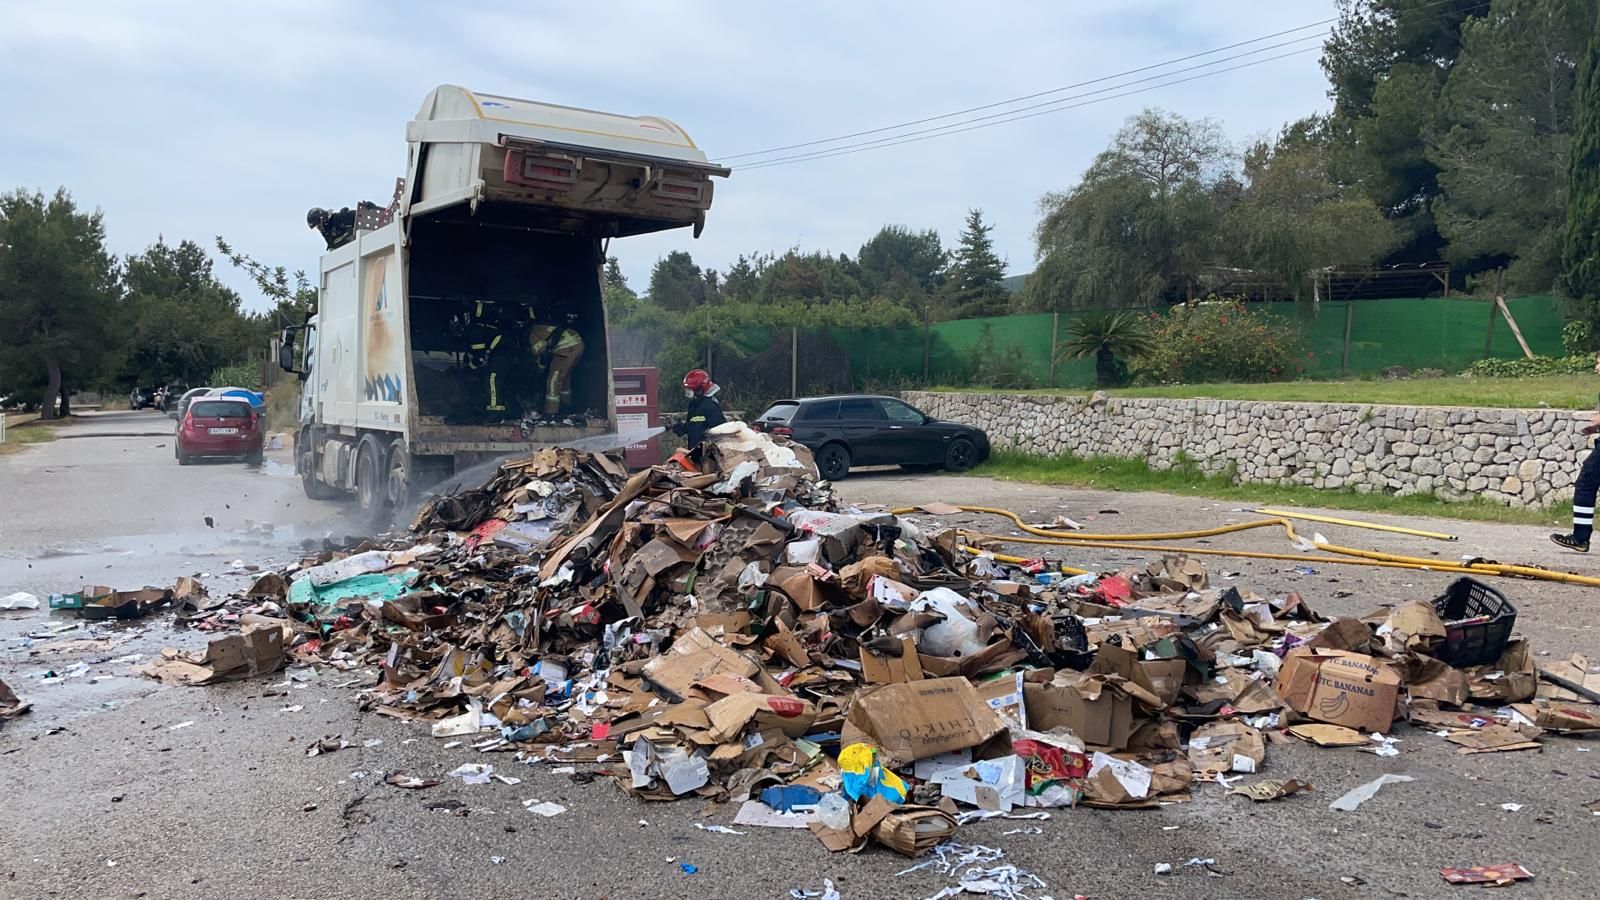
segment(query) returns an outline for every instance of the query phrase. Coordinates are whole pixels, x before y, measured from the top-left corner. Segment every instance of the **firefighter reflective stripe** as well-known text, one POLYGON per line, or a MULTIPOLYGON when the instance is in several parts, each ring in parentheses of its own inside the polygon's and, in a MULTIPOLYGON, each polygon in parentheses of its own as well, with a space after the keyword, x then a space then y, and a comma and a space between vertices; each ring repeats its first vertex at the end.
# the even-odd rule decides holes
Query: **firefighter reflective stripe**
POLYGON ((499 402, 497 380, 497 373, 490 372, 488 381, 489 397, 488 409, 492 411, 504 411, 505 407, 499 402))
POLYGON ((584 343, 580 334, 573 329, 561 326, 543 325, 535 325, 530 329, 529 340, 532 351, 537 354, 550 350, 556 351, 583 347, 584 343))
POLYGON ((489 345, 484 343, 475 343, 470 345, 470 349, 475 350, 487 350, 489 347, 489 345))
POLYGON ((702 423, 706 421, 706 416, 695 416, 688 419, 689 422, 702 423))
POLYGON ((476 301, 475 307, 474 318, 482 319, 484 308, 483 301, 476 301))
POLYGON ((570 408, 572 403, 571 375, 583 353, 583 346, 581 342, 576 345, 556 350, 552 354, 546 378, 544 412, 551 415, 557 414, 563 407, 570 408))
POLYGON ((503 335, 497 333, 490 342, 488 346, 491 350, 498 346, 498 345, 502 339, 503 335))

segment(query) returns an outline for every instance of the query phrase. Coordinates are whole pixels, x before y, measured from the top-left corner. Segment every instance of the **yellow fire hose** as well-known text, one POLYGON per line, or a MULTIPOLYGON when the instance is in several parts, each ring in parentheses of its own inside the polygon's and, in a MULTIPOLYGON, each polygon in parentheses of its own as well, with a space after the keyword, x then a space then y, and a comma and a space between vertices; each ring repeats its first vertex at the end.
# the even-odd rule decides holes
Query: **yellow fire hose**
POLYGON ((1430 538, 1447 541, 1458 541, 1458 536, 1445 533, 1420 530, 1388 525, 1272 508, 1252 508, 1250 512, 1277 517, 1331 524, 1430 538))
MULTIPOLYGON (((1274 518, 1197 530, 1143 534, 1092 534, 1077 532, 1064 533, 1027 524, 1014 512, 998 508, 975 506, 957 506, 964 512, 993 515, 1008 519, 1022 531, 1036 537, 1027 538, 993 535, 977 535, 990 541, 1071 547, 1108 548, 1256 559, 1266 559, 1435 571, 1459 574, 1525 578, 1596 587, 1600 587, 1600 578, 1527 566, 1492 563, 1458 563, 1357 549, 1326 543, 1315 544, 1318 549, 1337 556, 1322 556, 1204 548, 1155 546, 1149 543, 1210 537, 1266 527, 1281 526, 1291 541, 1301 541, 1287 518, 1274 518)), ((896 516, 919 512, 916 507, 893 509, 896 516)), ((1015 564, 1023 559, 996 555, 997 560, 1015 564)), ((1083 572, 1062 567, 1061 571, 1079 575, 1083 572)))

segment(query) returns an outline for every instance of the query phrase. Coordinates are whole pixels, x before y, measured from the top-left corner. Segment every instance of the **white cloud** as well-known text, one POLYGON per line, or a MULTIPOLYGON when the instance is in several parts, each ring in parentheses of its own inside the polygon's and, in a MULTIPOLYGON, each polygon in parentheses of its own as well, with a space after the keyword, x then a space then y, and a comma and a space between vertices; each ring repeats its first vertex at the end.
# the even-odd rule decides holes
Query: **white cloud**
MULTIPOLYGON (((1105 75, 1331 17, 1333 0, 1296 0, 1268 5, 1231 0, 1202 4, 1157 0, 1087 4, 1035 0, 981 5, 950 2, 759 4, 695 0, 590 4, 277 3, 248 5, 187 2, 41 4, 0 0, 0 77, 9 85, 7 115, 0 123, 0 159, 10 186, 69 187, 83 204, 103 208, 115 250, 134 253, 161 235, 207 242, 217 233, 275 265, 313 269, 321 243, 302 224, 306 208, 386 199, 404 161, 403 128, 428 90, 440 82, 625 113, 665 115, 682 125, 715 157, 886 125, 1105 75)), ((1031 269, 1035 203, 1043 191, 1067 187, 1127 115, 1148 104, 1222 120, 1235 139, 1275 130, 1286 120, 1326 108, 1325 84, 1313 53, 1200 81, 950 137, 796 165, 740 172, 721 185, 703 238, 680 232, 618 241, 612 248, 640 288, 654 259, 669 249, 689 249, 702 265, 723 267, 741 252, 805 247, 850 253, 885 222, 936 228, 951 243, 968 206, 984 207, 1014 272, 1031 269)))

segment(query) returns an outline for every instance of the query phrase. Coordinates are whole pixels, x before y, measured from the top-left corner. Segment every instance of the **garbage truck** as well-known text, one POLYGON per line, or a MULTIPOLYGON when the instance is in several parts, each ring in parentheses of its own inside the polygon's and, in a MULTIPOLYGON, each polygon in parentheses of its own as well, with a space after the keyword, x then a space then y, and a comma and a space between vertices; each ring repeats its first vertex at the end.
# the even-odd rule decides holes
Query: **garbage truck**
POLYGON ((424 488, 489 459, 540 446, 593 444, 618 433, 602 286, 608 243, 615 238, 687 227, 698 238, 713 198, 713 178, 729 176, 729 169, 711 164, 683 129, 663 117, 619 115, 495 95, 446 84, 431 91, 406 131, 407 164, 388 206, 366 203, 334 213, 314 208, 307 218, 329 245, 318 266, 316 310, 280 335, 278 365, 302 379, 300 418, 293 442, 295 466, 307 495, 315 500, 354 495, 366 520, 382 524, 424 488))

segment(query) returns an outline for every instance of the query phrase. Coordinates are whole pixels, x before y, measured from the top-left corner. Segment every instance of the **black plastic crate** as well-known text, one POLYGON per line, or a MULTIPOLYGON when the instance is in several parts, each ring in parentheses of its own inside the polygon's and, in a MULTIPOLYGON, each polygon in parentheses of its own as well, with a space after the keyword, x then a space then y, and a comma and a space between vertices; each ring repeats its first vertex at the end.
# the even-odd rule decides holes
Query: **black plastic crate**
POLYGON ((1516 619, 1516 610, 1502 594, 1493 588, 1469 577, 1462 577, 1450 584, 1445 593, 1434 600, 1435 609, 1445 624, 1446 635, 1444 643, 1434 652, 1436 657, 1456 667, 1464 667, 1493 663, 1499 659, 1510 640, 1516 619))

